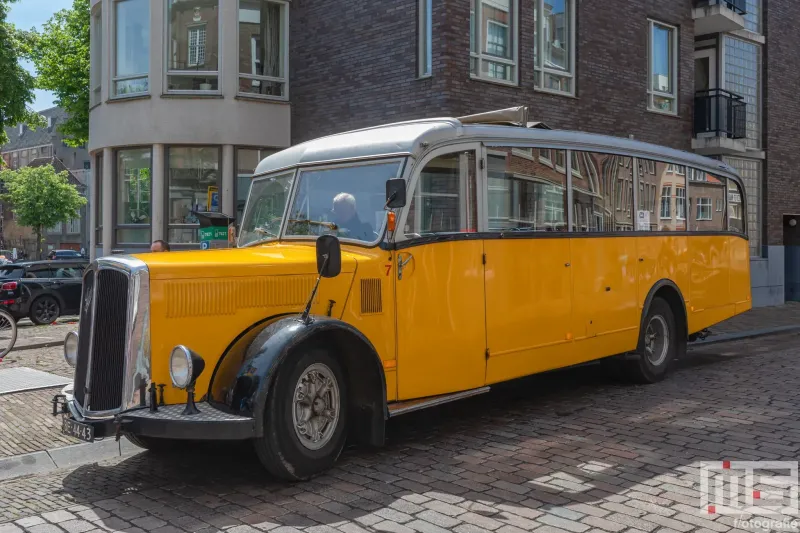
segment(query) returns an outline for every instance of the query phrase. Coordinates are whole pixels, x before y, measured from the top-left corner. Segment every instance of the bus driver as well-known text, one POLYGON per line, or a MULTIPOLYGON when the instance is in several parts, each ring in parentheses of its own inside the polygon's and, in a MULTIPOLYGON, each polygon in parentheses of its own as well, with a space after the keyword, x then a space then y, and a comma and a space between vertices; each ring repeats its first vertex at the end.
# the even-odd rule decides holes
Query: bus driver
POLYGON ((338 227, 339 235, 344 238, 349 238, 363 241, 372 242, 376 239, 371 226, 367 223, 361 221, 356 210, 356 200, 354 196, 348 193, 342 192, 337 195, 333 200, 333 218, 335 223, 338 227))

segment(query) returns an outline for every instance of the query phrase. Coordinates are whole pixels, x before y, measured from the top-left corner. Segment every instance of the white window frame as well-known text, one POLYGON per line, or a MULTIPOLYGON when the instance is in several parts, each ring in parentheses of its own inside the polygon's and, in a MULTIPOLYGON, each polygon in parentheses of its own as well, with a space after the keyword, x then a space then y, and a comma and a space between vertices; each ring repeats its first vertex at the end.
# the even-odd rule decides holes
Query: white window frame
POLYGON ((70 220, 67 224, 67 234, 73 235, 81 233, 81 219, 76 217, 70 220))
POLYGON ((658 217, 662 220, 672 220, 672 185, 666 185, 661 187, 660 212, 658 217), (666 212, 664 211, 666 206, 666 212))
POLYGON ((98 3, 91 12, 90 47, 90 109, 102 103, 102 89, 104 48, 103 43, 104 25, 102 3, 98 3))
POLYGON ((187 66, 192 67, 196 67, 205 64, 207 35, 207 24, 199 24, 195 26, 190 26, 188 29, 187 44, 188 49, 187 62, 187 66), (195 43, 196 44, 192 45, 193 39, 193 34, 196 34, 195 43), (202 50, 202 63, 200 60, 200 53, 202 50), (194 48, 194 59, 192 52, 194 48))
POLYGON ((512 23, 509 34, 513 42, 511 47, 512 59, 501 58, 482 53, 482 36, 483 20, 482 11, 483 3, 490 0, 474 0, 475 10, 474 17, 476 30, 478 34, 474 36, 475 42, 479 44, 476 52, 470 51, 470 57, 476 61, 476 72, 470 72, 470 78, 504 85, 519 86, 519 0, 510 0, 512 23), (482 61, 497 63, 512 68, 513 77, 512 81, 497 78, 482 74, 482 61))
POLYGON ((648 19, 648 46, 647 50, 648 54, 647 105, 647 109, 652 112, 670 115, 678 115, 678 105, 679 85, 678 70, 679 32, 677 27, 654 19, 648 19), (668 29, 672 33, 672 37, 671 63, 670 68, 673 84, 673 91, 670 93, 659 91, 653 89, 653 37, 655 25, 668 29), (658 97, 669 98, 673 102, 672 109, 668 111, 662 109, 656 108, 653 104, 654 97, 658 97))
MULTIPOLYGON (((111 70, 111 82, 109 90, 112 99, 134 98, 150 95, 149 64, 149 42, 148 45, 148 72, 136 73, 131 75, 121 76, 116 76, 117 64, 117 5, 128 0, 113 0, 112 5, 112 14, 108 32, 111 38, 111 56, 110 60, 111 70), (137 92, 128 94, 117 94, 117 82, 126 81, 137 79, 146 79, 148 88, 146 91, 137 92)), ((150 8, 148 4, 148 14, 150 8)))
POLYGON ((536 49, 534 70, 537 74, 534 78, 534 90, 559 95, 576 96, 576 41, 577 17, 576 0, 564 0, 569 12, 569 41, 567 49, 569 56, 568 60, 569 70, 561 70, 548 67, 544 65, 544 44, 545 40, 544 29, 544 16, 543 18, 545 0, 534 0, 536 14, 535 29, 536 49), (570 90, 566 91, 549 88, 544 86, 544 78, 546 74, 569 80, 570 90))
POLYGON ((687 189, 684 185, 684 187, 677 186, 675 187, 676 207, 676 220, 686 220, 686 215, 687 197, 686 193, 687 189))
POLYGON ((418 60, 419 64, 418 73, 419 78, 424 78, 432 76, 432 6, 433 0, 419 0, 418 9, 419 13, 418 44, 418 60))
MULTIPOLYGON (((244 98, 249 98, 267 100, 276 100, 285 101, 289 100, 289 81, 288 77, 289 67, 289 23, 290 19, 289 12, 290 6, 289 2, 282 0, 268 0, 269 2, 281 5, 282 21, 282 59, 284 67, 283 72, 283 77, 278 77, 258 75, 243 73, 238 73, 237 84, 237 96, 244 98), (284 85, 283 96, 264 95, 244 92, 238 90, 241 78, 249 79, 255 82, 260 82, 281 83, 284 85)), ((237 41, 239 34, 239 26, 241 5, 239 0, 236 0, 237 4, 236 29, 237 41)), ((252 56, 254 63, 256 55, 253 50, 252 56)), ((251 38, 251 48, 255 46, 254 42, 251 38)))
POLYGON ((710 197, 696 197, 696 221, 709 221, 713 220, 713 207, 712 202, 710 197), (701 208, 708 208, 708 217, 701 217, 701 208))
MULTIPOLYGON (((223 93, 224 76, 222 76, 224 55, 221 51, 224 45, 222 3, 226 0, 217 0, 218 20, 218 36, 217 51, 218 63, 217 70, 178 70, 169 68, 172 48, 170 13, 169 14, 170 0, 165 0, 164 5, 164 54, 163 58, 164 64, 164 87, 163 92, 167 94, 175 94, 194 95, 201 94, 218 95, 223 93), (205 90, 169 89, 169 77, 215 77, 217 81, 217 89, 205 90)), ((187 51, 187 64, 188 62, 188 49, 187 51)))

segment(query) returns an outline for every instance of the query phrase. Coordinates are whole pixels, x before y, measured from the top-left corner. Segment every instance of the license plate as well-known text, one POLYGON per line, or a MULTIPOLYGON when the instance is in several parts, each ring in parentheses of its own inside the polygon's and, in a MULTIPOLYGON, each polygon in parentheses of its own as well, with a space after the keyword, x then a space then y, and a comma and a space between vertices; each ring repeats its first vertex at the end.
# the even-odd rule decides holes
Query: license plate
POLYGON ((62 433, 86 442, 92 442, 94 439, 94 428, 89 425, 77 422, 67 417, 63 417, 62 422, 62 433))

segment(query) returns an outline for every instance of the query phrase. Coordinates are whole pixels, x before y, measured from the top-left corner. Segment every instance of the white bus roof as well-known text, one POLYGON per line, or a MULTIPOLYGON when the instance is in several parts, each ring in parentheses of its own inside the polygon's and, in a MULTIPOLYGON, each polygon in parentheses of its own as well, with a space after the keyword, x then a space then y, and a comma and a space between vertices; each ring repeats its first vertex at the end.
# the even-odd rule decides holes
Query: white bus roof
POLYGON ((435 118, 384 125, 346 132, 309 141, 286 149, 262 160, 256 168, 255 175, 262 175, 291 167, 390 156, 411 156, 417 158, 429 150, 447 144, 469 142, 483 142, 488 144, 507 145, 523 144, 538 147, 589 150, 627 155, 687 166, 710 172, 732 176, 741 181, 735 169, 721 161, 697 155, 692 153, 629 139, 574 131, 531 128, 516 126, 464 123, 454 118, 435 118))

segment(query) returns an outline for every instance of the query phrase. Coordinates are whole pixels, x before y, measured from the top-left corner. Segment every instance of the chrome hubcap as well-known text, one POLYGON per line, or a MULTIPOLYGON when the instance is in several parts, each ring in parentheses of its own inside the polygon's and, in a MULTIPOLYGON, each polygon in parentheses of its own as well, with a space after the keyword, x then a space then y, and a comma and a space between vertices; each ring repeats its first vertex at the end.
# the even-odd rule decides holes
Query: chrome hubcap
POLYGON ((653 366, 657 366, 661 365, 667 357, 669 346, 669 330, 665 319, 661 315, 656 315, 651 318, 645 331, 644 342, 645 355, 653 366))
POLYGON ((340 390, 333 373, 329 367, 321 363, 315 363, 307 368, 300 377, 295 388, 292 413, 294 430, 300 442, 306 449, 317 450, 325 446, 332 438, 338 424, 340 407, 340 390))

